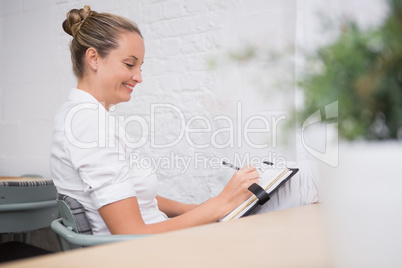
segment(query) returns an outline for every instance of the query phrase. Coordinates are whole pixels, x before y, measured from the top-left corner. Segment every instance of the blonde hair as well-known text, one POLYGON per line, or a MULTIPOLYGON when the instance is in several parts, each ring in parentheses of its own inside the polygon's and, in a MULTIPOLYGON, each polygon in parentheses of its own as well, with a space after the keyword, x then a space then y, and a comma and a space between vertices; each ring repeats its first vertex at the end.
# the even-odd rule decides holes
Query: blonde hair
POLYGON ((72 64, 74 74, 79 78, 83 78, 85 63, 85 55, 88 48, 92 47, 96 49, 100 57, 106 57, 111 50, 118 47, 118 39, 120 34, 125 31, 137 33, 142 37, 142 35, 137 25, 133 22, 120 16, 107 13, 99 13, 91 10, 89 6, 84 6, 84 8, 70 10, 67 14, 67 19, 63 22, 62 26, 65 32, 73 37, 70 46, 72 64))

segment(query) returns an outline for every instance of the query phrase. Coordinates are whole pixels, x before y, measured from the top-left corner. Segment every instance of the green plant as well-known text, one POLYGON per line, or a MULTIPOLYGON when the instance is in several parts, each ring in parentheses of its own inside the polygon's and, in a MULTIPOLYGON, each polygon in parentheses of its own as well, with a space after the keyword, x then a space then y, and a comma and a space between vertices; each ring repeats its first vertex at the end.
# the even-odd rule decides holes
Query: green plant
POLYGON ((319 68, 307 68, 310 72, 305 74, 300 85, 305 95, 304 107, 296 112, 301 123, 316 111, 335 101, 338 101, 338 117, 339 135, 347 140, 360 139, 374 140, 379 139, 402 139, 402 0, 389 0, 389 14, 380 26, 370 29, 362 30, 353 22, 344 23, 342 34, 334 42, 319 49, 308 61, 308 66, 314 66, 319 68))

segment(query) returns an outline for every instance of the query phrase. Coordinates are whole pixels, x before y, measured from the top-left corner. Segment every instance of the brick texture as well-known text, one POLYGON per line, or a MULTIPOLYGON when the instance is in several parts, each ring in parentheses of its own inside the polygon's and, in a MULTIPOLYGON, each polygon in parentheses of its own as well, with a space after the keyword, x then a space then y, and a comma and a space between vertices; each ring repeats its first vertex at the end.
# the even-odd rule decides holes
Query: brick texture
MULTIPOLYGON (((234 162, 242 160, 239 164, 246 164, 253 156, 257 160, 266 157, 272 160, 296 158, 296 139, 293 135, 283 136, 284 120, 278 120, 282 116, 288 116, 288 110, 294 106, 295 94, 295 78, 298 73, 294 61, 295 53, 302 53, 295 45, 315 45, 310 40, 322 41, 316 31, 318 23, 313 19, 315 7, 320 7, 319 1, 307 0, 292 1, 256 0, 251 1, 237 0, 118 0, 114 1, 99 0, 87 2, 93 10, 111 12, 125 16, 137 22, 142 30, 146 46, 146 55, 143 70, 144 82, 136 88, 130 102, 118 105, 114 113, 126 116, 137 115, 143 118, 151 129, 151 118, 154 117, 155 127, 153 132, 143 132, 135 121, 127 125, 127 131, 136 138, 147 135, 147 142, 135 152, 156 161, 161 194, 185 202, 201 202, 219 193, 234 171, 218 166, 222 159, 234 162), (264 117, 266 121, 256 119, 249 124, 251 132, 244 131, 245 122, 254 116, 264 117), (269 54, 285 51, 277 61, 269 61, 269 54), (155 144, 166 144, 176 140, 175 144, 165 148, 156 148, 155 144), (151 106, 164 103, 164 108, 159 107, 153 116, 151 106), (183 124, 190 132, 181 136, 183 124), (257 145, 267 145, 260 149, 257 145)), ((16 176, 26 173, 37 173, 50 177, 48 162, 53 117, 71 89, 76 86, 76 80, 72 73, 68 44, 71 39, 63 31, 61 25, 68 10, 82 7, 82 2, 75 0, 0 0, 0 176, 16 176)), ((368 21, 381 16, 383 10, 372 5, 382 7, 380 1, 374 1, 370 6, 364 1, 335 1, 331 1, 331 10, 322 8, 322 14, 331 14, 332 19, 344 12, 352 16, 357 14, 360 21, 368 21), (354 6, 355 13, 346 7, 354 6), (370 13, 365 17, 366 9, 370 13)))

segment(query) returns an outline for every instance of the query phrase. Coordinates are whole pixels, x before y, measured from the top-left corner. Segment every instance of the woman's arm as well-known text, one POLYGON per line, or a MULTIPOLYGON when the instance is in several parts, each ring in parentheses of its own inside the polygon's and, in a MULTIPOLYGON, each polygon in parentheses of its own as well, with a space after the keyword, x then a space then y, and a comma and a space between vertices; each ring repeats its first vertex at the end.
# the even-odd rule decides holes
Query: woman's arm
POLYGON ((112 234, 139 234, 144 233, 149 234, 154 233, 158 233, 190 227, 217 221, 226 215, 252 195, 248 188, 252 183, 257 183, 259 174, 254 167, 249 166, 241 169, 236 172, 221 193, 217 196, 212 198, 183 214, 165 221, 153 224, 145 224, 142 218, 136 197, 127 198, 104 206, 98 210, 106 224, 112 234))
POLYGON ((197 207, 197 204, 186 204, 160 196, 156 196, 156 198, 158 202, 158 208, 163 212, 170 218, 178 216, 183 214, 197 207))

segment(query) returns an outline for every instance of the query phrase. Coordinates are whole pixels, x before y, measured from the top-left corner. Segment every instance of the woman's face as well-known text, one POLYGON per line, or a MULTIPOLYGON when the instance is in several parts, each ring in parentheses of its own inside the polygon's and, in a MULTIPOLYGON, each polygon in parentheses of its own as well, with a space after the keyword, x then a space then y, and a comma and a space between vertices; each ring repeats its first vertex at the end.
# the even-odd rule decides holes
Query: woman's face
POLYGON ((141 66, 144 60, 145 47, 142 37, 136 33, 129 32, 121 33, 118 41, 119 45, 116 49, 112 50, 106 57, 100 59, 97 68, 97 76, 100 81, 99 85, 103 95, 106 107, 112 104, 129 101, 134 88, 137 83, 142 83, 141 66))

